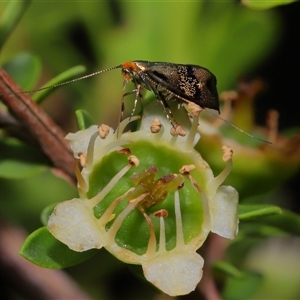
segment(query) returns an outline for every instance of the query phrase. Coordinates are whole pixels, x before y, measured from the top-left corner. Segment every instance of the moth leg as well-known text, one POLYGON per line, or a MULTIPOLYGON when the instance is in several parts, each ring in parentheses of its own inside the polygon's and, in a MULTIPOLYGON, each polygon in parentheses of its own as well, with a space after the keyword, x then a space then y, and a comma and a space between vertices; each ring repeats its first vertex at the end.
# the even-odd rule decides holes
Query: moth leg
POLYGON ((175 128, 179 125, 178 124, 173 116, 169 106, 167 102, 166 101, 165 97, 159 92, 157 95, 157 98, 161 104, 163 108, 163 110, 166 116, 173 128, 175 128))
POLYGON ((133 107, 132 111, 130 115, 130 119, 132 117, 136 109, 137 103, 139 101, 137 100, 142 98, 142 96, 140 92, 141 88, 142 88, 141 85, 137 85, 135 89, 131 91, 127 92, 122 95, 121 108, 121 117, 120 119, 122 122, 125 109, 124 97, 129 96, 127 95, 135 94, 134 106, 133 107))

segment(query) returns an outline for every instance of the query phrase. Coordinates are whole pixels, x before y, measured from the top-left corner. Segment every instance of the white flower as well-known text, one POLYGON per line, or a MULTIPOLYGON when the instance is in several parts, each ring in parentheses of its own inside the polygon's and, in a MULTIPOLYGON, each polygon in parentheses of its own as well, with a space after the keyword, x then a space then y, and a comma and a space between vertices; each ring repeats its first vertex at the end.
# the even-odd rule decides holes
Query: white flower
POLYGON ((232 151, 225 146, 223 159, 226 163, 226 167, 218 176, 214 176, 209 166, 193 148, 200 138, 197 132, 197 118, 194 119, 192 126, 184 128, 185 137, 170 135, 171 126, 154 104, 145 110, 140 129, 134 132, 124 132, 125 127, 138 117, 122 121, 116 132, 106 126, 93 126, 88 129, 67 136, 75 156, 80 160, 81 170, 76 169, 80 197, 58 204, 49 219, 48 230, 59 240, 75 251, 85 251, 92 248, 104 247, 119 259, 127 263, 141 265, 146 279, 164 292, 172 296, 187 294, 194 290, 201 278, 204 260, 196 251, 204 242, 210 231, 231 239, 237 234, 238 226, 237 210, 238 194, 234 188, 221 185, 230 172, 232 165, 232 151))

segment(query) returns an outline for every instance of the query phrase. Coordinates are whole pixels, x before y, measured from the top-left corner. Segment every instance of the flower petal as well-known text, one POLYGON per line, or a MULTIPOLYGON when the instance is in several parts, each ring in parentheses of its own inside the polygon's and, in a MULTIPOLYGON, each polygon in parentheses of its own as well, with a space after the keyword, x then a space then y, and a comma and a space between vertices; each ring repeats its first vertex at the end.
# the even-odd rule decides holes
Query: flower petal
POLYGON ((72 250, 80 252, 95 248, 100 249, 104 244, 101 232, 96 224, 97 220, 94 216, 93 211, 89 210, 83 201, 89 201, 75 198, 71 200, 62 202, 55 207, 54 211, 50 217, 48 223, 48 229, 54 237, 68 246, 72 250))
POLYGON ((85 130, 81 130, 75 133, 68 133, 66 137, 64 138, 69 141, 70 145, 71 148, 74 153, 75 157, 78 158, 78 153, 87 153, 88 146, 92 135, 98 131, 98 125, 94 125, 85 130))
POLYGON ((167 255, 159 256, 142 264, 145 278, 163 292, 171 296, 184 295, 189 293, 195 289, 202 277, 202 270, 204 263, 203 258, 195 252, 180 253, 172 252, 167 252, 167 255))
POLYGON ((233 187, 229 186, 222 186, 217 189, 216 195, 211 199, 210 198, 209 207, 211 218, 211 231, 221 236, 226 238, 233 239, 236 235, 238 231, 238 215, 237 211, 238 199, 238 193, 233 187))

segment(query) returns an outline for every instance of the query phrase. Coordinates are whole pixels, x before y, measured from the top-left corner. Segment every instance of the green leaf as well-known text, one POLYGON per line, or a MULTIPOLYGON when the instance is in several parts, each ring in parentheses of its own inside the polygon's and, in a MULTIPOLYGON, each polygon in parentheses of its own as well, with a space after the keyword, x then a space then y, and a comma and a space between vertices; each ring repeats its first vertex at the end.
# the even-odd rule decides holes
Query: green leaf
POLYGON ((10 75, 22 88, 25 91, 31 90, 35 85, 40 77, 42 68, 40 59, 38 56, 28 52, 22 52, 9 61, 10 62, 5 63, 3 67, 10 75))
MULTIPOLYGON (((267 225, 267 226, 279 229, 290 234, 300 235, 300 216, 296 214, 286 210, 282 210, 282 209, 276 206, 266 205, 239 205, 239 220, 246 221, 259 218, 255 224, 261 228, 262 225, 267 225)), ((253 225, 251 225, 254 230, 253 225)), ((279 231, 276 232, 280 233, 279 231)))
POLYGON ((213 269, 219 273, 236 278, 241 278, 243 277, 243 273, 230 263, 222 261, 218 261, 213 264, 213 269))
POLYGON ((282 5, 286 5, 298 1, 296 0, 272 0, 274 1, 266 0, 242 0, 241 3, 245 6, 251 9, 262 10, 273 8, 282 5))
POLYGON ((76 110, 75 113, 77 121, 77 123, 79 130, 83 130, 89 128, 90 126, 95 124, 92 119, 91 115, 87 111, 79 109, 80 110, 76 110))
POLYGON ((251 237, 249 236, 258 238, 256 237, 262 238, 278 236, 287 236, 287 233, 283 230, 274 226, 268 226, 270 225, 261 224, 259 221, 257 224, 253 224, 253 222, 246 222, 241 224, 239 233, 240 237, 244 237, 248 238, 251 237))
POLYGON ((214 273, 225 275, 226 281, 223 290, 223 295, 222 299, 250 299, 262 283, 263 278, 260 274, 253 272, 245 271, 241 271, 231 264, 227 262, 222 261, 218 261, 213 264, 214 273))
POLYGON ((267 216, 280 214, 282 212, 281 208, 276 206, 270 205, 239 205, 238 209, 239 213, 239 219, 242 221, 254 219, 267 216))
POLYGON ((43 225, 46 226, 48 222, 48 220, 54 209, 57 204, 58 203, 53 203, 44 208, 41 214, 40 218, 43 225))
POLYGON ((262 224, 269 225, 280 229, 290 234, 296 235, 300 236, 300 217, 298 214, 285 210, 284 209, 280 215, 269 216, 264 218, 260 218, 259 223, 262 224))
POLYGON ((64 268, 76 265, 83 262, 96 254, 98 250, 93 249, 88 251, 82 252, 76 252, 71 250, 65 245, 54 238, 48 230, 44 226, 35 231, 27 237, 20 250, 18 253, 31 262, 39 266, 47 268, 56 269, 64 268))
POLYGON ((2 48, 6 40, 12 32, 26 10, 31 1, 26 0, 20 1, 10 1, 7 5, 1 17, 0 22, 0 49, 2 48))
POLYGON ((257 273, 253 272, 243 272, 243 275, 238 277, 233 277, 229 278, 224 286, 222 294, 222 299, 238 300, 243 299, 243 300, 250 299, 251 299, 263 282, 263 276, 257 273))
POLYGON ((232 263, 236 265, 241 265, 243 262, 245 257, 253 247, 255 247, 258 243, 262 241, 261 237, 246 236, 241 236, 239 231, 237 238, 232 241, 229 245, 226 250, 226 258, 232 263))
POLYGON ((39 103, 51 93, 59 87, 71 83, 73 79, 76 81, 76 79, 86 71, 86 67, 79 65, 74 67, 73 67, 60 74, 46 83, 46 84, 37 90, 42 90, 40 91, 32 97, 35 102, 39 103))
POLYGON ((11 138, 6 138, 5 140, 0 142, 1 153, 0 160, 0 178, 17 179, 23 178, 27 177, 32 176, 40 172, 44 171, 49 163, 45 156, 40 152, 36 149, 25 144, 15 139, 11 138))

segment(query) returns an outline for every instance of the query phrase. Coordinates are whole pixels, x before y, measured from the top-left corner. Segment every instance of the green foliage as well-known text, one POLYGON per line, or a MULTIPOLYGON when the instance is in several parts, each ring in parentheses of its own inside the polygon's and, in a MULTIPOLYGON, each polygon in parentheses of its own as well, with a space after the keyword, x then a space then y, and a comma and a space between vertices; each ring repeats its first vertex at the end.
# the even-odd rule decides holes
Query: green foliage
POLYGON ((4 11, 1 16, 0 23, 0 48, 2 48, 4 44, 7 39, 12 33, 13 30, 27 9, 31 1, 25 0, 21 0, 23 1, 12 1, 8 3, 4 11))
POLYGON ((95 124, 92 119, 91 115, 87 111, 83 110, 76 110, 75 112, 77 123, 77 124, 79 130, 83 130, 89 128, 90 126, 95 124))
POLYGON ((34 232, 28 236, 26 240, 22 246, 19 253, 25 258, 35 264, 40 266, 53 269, 57 269, 69 267, 81 263, 90 258, 96 254, 97 250, 92 250, 86 251, 81 253, 70 250, 67 246, 60 242, 52 236, 50 232, 44 227, 42 227, 34 232))
POLYGON ((32 176, 41 172, 45 170, 48 160, 38 150, 31 146, 29 146, 15 139, 11 138, 7 138, 4 140, 0 141, 1 154, 0 159, 0 178, 14 179, 18 179, 27 177, 32 176))
POLYGON ((65 85, 65 83, 69 81, 77 78, 81 75, 87 70, 84 66, 75 66, 65 71, 52 79, 39 89, 43 90, 39 92, 33 96, 33 100, 38 103, 39 103, 51 93, 60 86, 65 85), (48 90, 48 87, 52 87, 50 88, 48 90))
POLYGON ((263 10, 272 8, 283 5, 286 5, 298 1, 296 0, 282 0, 270 1, 252 0, 243 0, 241 1, 243 5, 249 8, 259 10, 263 10))
POLYGON ((40 76, 41 76, 42 66, 40 58, 38 56, 28 52, 21 52, 9 61, 2 66, 18 84, 25 90, 30 90, 34 88, 38 81, 40 76), (22 72, 19 71, 22 70, 22 72))

